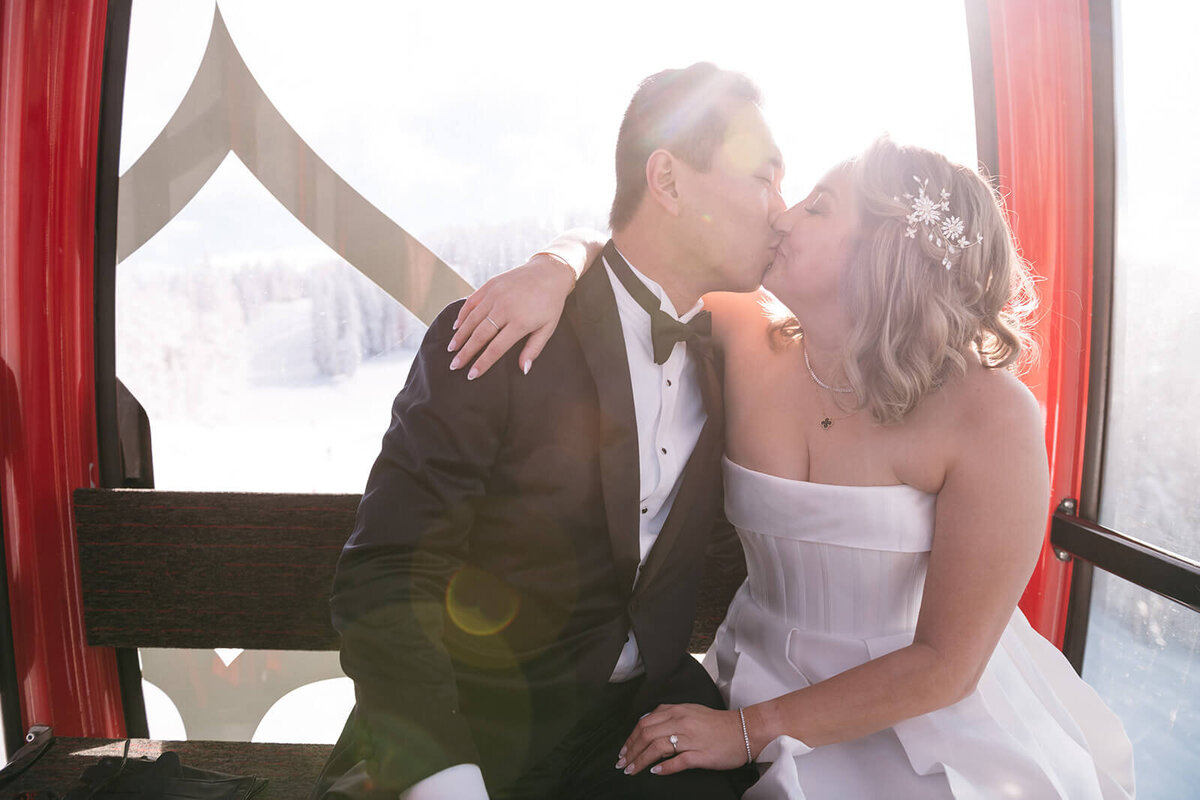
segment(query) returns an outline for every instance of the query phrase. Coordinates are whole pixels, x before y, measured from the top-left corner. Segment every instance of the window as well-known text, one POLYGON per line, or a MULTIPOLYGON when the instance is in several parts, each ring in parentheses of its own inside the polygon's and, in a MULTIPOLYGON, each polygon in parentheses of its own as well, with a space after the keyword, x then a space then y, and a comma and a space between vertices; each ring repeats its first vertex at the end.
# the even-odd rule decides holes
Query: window
MULTIPOLYGON (((1200 385, 1191 344, 1200 336, 1194 231, 1200 204, 1200 167, 1196 164, 1188 131, 1200 122, 1200 102, 1194 92, 1177 91, 1179 77, 1194 72, 1199 58, 1187 33, 1200 23, 1196 9, 1163 2, 1121 3, 1114 20, 1117 139, 1117 207, 1109 398, 1099 522, 1108 528, 1200 561, 1200 501, 1194 489, 1200 480, 1200 424, 1192 411, 1200 385)), ((1172 798, 1192 795, 1200 778, 1200 765, 1194 756, 1200 743, 1200 688, 1195 676, 1200 666, 1200 615, 1117 577, 1096 571, 1083 673, 1124 721, 1135 747, 1139 798, 1172 798)))
MULTIPOLYGON (((974 114, 964 7, 959 0, 936 0, 914 7, 884 1, 790 6, 758 0, 734 4, 616 2, 572 18, 555 2, 450 4, 242 2, 159 4, 139 0, 133 6, 123 118, 117 276, 117 371, 150 416, 158 489, 308 492, 360 492, 428 316, 419 306, 444 304, 495 272, 520 263, 560 228, 581 224, 604 227, 613 188, 612 150, 623 109, 641 77, 704 59, 749 73, 765 92, 766 112, 789 165, 784 196, 798 201, 827 169, 883 133, 938 149, 967 164, 975 164, 974 114), (417 280, 399 242, 407 235, 444 262, 417 280)), ((143 652, 144 678, 163 691, 147 690, 154 737, 249 738, 271 708, 271 730, 289 730, 300 740, 334 740, 345 717, 345 700, 331 701, 329 719, 313 719, 311 693, 299 692, 308 730, 279 721, 284 693, 338 675, 336 654, 143 652)))

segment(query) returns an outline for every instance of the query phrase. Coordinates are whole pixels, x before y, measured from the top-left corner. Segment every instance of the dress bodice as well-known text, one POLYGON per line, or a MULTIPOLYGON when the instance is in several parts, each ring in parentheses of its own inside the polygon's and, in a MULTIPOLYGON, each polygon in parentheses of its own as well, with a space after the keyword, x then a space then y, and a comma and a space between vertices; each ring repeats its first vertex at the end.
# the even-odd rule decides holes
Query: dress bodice
POLYGON ((766 611, 802 630, 865 638, 895 634, 915 629, 932 539, 936 496, 905 485, 875 486, 842 486, 787 479, 747 469, 726 458, 724 462, 727 519, 738 529, 746 555, 748 577, 747 590, 754 601, 766 611))
MULTIPOLYGON (((727 519, 738 529, 746 555, 748 578, 739 590, 704 662, 731 708, 747 707, 811 686, 912 644, 933 540, 936 496, 908 486, 835 486, 781 478, 748 469, 724 459, 727 519)), ((852 797, 913 800, 987 798, 999 795, 1074 800, 1130 800, 1133 782, 1132 751, 1120 723, 1054 647, 1031 628, 1019 610, 1015 610, 973 692, 956 703, 909 718, 859 738, 811 748, 789 735, 779 735, 756 756, 763 774, 744 800, 824 800, 852 797)))

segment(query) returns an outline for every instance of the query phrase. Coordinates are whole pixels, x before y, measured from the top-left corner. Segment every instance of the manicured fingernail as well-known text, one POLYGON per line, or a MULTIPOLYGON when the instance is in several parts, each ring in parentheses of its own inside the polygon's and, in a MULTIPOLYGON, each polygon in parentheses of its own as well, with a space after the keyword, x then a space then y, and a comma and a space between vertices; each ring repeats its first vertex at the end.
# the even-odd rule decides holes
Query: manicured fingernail
POLYGON ((449 367, 451 371, 456 370, 461 366, 459 357, 456 357, 451 360, 449 367))
POLYGON ((456 319, 452 325, 452 330, 457 330, 459 327, 459 321, 456 319))
POLYGON ((467 380, 473 380, 477 378, 479 373, 477 369, 473 367, 467 374, 467 380))
POLYGON ((623 770, 624 774, 629 775, 633 773, 635 769, 635 764, 631 763, 623 770))
POLYGON ((651 773, 656 775, 660 774, 661 770, 660 766, 656 765, 650 769, 651 773))
POLYGON ((618 759, 615 766, 616 769, 621 769, 625 767, 626 763, 624 757, 618 759))
POLYGON ((455 340, 451 339, 447 347, 447 352, 453 352, 457 348, 457 344, 455 340))
POLYGON ((619 757, 623 760, 625 756, 627 753, 627 747, 623 745, 619 752, 619 757))
POLYGON ((532 360, 526 360, 522 366, 523 372, 526 376, 528 374, 531 368, 532 364, 532 360))

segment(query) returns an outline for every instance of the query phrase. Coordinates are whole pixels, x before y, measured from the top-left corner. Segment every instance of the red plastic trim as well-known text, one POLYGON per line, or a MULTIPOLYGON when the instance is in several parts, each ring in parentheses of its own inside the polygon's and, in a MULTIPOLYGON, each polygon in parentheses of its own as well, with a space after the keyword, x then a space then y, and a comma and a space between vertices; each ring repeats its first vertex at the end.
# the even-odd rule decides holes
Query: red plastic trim
MULTIPOLYGON (((1035 335, 1041 349, 1039 361, 1023 378, 1038 398, 1046 414, 1046 443, 1050 455, 1052 495, 1047 520, 1062 499, 1080 497, 1089 369, 1093 241, 1093 145, 1089 13, 1087 0, 989 0, 999 151, 999 175, 1021 249, 1039 277, 1041 312, 1035 335)), ((1065 626, 1070 570, 1051 550, 1048 539, 1020 605, 1036 629, 1061 647, 1065 626)))
POLYGON ((97 442, 95 412, 93 321, 93 255, 97 143, 106 12, 105 0, 73 0, 69 3, 7 0, 0 8, 0 333, 0 495, 3 505, 14 646, 25 724, 50 723, 61 736, 124 736, 124 725, 113 651, 86 647, 71 505, 72 489, 96 484, 97 442))

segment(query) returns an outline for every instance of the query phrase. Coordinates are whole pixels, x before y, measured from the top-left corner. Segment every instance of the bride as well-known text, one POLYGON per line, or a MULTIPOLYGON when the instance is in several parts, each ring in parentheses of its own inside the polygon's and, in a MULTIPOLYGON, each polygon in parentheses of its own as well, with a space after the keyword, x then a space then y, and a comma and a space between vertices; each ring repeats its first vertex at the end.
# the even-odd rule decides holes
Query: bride
MULTIPOLYGON (((1042 416, 1034 397, 1010 371, 1023 350, 1022 319, 1032 307, 1029 281, 996 195, 979 175, 935 153, 881 139, 857 158, 836 167, 799 203, 774 221, 782 243, 757 295, 708 295, 716 341, 723 352, 728 442, 724 470, 727 515, 743 542, 748 573, 704 662, 733 711, 663 705, 641 720, 618 755, 617 769, 667 774, 695 767, 727 769, 755 759, 762 775, 746 798, 939 797, 1124 798, 1133 796, 1132 749, 1119 721, 1016 607, 1040 551, 1050 501, 1042 416)), ((597 256, 603 241, 573 232, 525 266, 490 281, 469 300, 459 317, 460 363, 495 339, 473 367, 479 373, 520 337, 530 333, 519 363, 534 359, 556 323, 562 299, 544 277, 566 259, 578 272, 597 256), (489 316, 507 325, 478 325, 489 316)))

